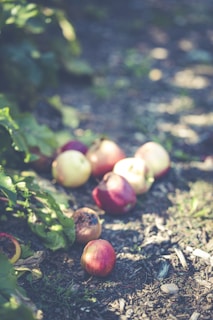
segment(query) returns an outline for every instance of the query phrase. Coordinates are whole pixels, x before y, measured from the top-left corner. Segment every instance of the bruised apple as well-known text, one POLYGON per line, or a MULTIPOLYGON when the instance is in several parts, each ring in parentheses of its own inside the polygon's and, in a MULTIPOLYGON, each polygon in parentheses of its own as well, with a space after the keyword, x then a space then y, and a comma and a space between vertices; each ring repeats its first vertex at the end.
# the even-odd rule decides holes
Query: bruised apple
POLYGON ((14 263, 20 258, 21 254, 21 247, 17 239, 13 236, 7 233, 2 233, 4 232, 0 233, 0 252, 1 252, 6 255, 11 263, 14 263))
POLYGON ((117 162, 113 168, 113 172, 124 177, 129 183, 132 187, 137 195, 140 194, 146 193, 151 187, 154 181, 154 178, 152 170, 148 167, 146 163, 143 159, 134 157, 128 157, 117 162))
POLYGON ((134 190, 127 180, 123 177, 117 174, 112 172, 107 172, 97 186, 92 190, 92 196, 97 206, 105 211, 110 214, 124 214, 128 212, 135 206, 136 202, 136 195, 134 190))
POLYGON ((91 174, 91 165, 87 158, 80 151, 74 150, 69 150, 63 152, 56 157, 52 164, 52 174, 54 178, 60 184, 65 187, 77 187, 81 186, 87 182, 91 174))
POLYGON ((98 240, 93 240, 89 242, 88 242, 83 251, 81 258, 81 264, 83 269, 89 274, 95 276, 101 277, 105 277, 111 273, 115 265, 116 261, 116 254, 114 249, 110 242, 106 240, 102 239, 96 239, 98 240))
POLYGON ((75 224, 76 238, 76 242, 84 244, 92 240, 98 239, 100 237, 102 230, 102 225, 99 218, 98 214, 93 210, 87 207, 83 207, 76 210, 73 215, 73 219, 75 224))
POLYGON ((169 169, 171 164, 170 162, 170 158, 169 154, 165 148, 161 145, 158 143, 151 141, 144 144, 136 150, 135 155, 135 157, 144 159, 152 170, 155 178, 158 178, 166 174, 169 169))
POLYGON ((86 154, 88 150, 88 147, 82 142, 78 140, 69 140, 69 141, 59 148, 57 152, 58 154, 68 150, 75 150, 79 151, 84 154, 86 154))
POLYGON ((121 159, 125 158, 125 154, 123 150, 113 141, 109 139, 103 138, 96 140, 89 148, 86 154, 87 159, 90 161, 92 168, 92 175, 95 177, 101 177, 106 173, 110 171, 112 171, 114 164, 121 159))

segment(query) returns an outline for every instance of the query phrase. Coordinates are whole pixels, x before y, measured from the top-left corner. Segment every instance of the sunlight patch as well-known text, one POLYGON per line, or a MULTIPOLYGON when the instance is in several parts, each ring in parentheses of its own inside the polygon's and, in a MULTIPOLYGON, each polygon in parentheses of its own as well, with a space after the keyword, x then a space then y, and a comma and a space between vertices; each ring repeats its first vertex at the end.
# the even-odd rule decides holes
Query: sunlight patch
POLYGON ((150 54, 152 58, 156 59, 161 60, 168 58, 168 54, 169 54, 167 49, 159 47, 157 48, 153 48, 155 49, 151 50, 150 54))
POLYGON ((206 77, 202 76, 194 75, 196 74, 192 71, 194 70, 186 69, 185 70, 177 72, 173 80, 174 85, 178 86, 179 87, 183 87, 191 89, 201 89, 205 88, 210 85, 209 81, 206 77))
POLYGON ((157 81, 161 79, 163 75, 162 71, 159 69, 152 69, 149 74, 149 78, 153 81, 157 81))

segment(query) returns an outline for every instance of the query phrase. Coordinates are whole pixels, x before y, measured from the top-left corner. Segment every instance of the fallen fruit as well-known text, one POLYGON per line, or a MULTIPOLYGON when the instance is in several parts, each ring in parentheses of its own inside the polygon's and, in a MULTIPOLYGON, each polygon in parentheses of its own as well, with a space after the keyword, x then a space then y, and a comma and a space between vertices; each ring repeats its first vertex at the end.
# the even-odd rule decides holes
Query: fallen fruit
POLYGON ((76 242, 85 244, 92 240, 98 239, 100 237, 102 230, 102 225, 99 218, 98 214, 93 210, 89 208, 85 207, 81 207, 83 208, 80 208, 74 212, 73 217, 75 224, 76 238, 76 242))
POLYGON ((110 274, 112 271, 115 265, 116 261, 116 255, 115 251, 113 247, 107 240, 101 239, 96 239, 98 240, 93 240, 89 242, 88 242, 83 251, 81 258, 81 264, 83 268, 87 273, 91 275, 100 277, 104 277, 110 274))
POLYGON ((161 177, 166 174, 169 169, 171 165, 169 153, 167 151, 163 146, 158 143, 151 141, 144 144, 136 150, 135 155, 135 157, 144 159, 150 167, 152 170, 155 178, 157 178, 161 177))
POLYGON ((19 243, 17 239, 11 235, 7 233, 0 233, 0 252, 4 253, 8 258, 11 263, 14 263, 20 258, 21 254, 21 248, 19 243))
POLYGON ((151 187, 154 181, 154 178, 152 170, 150 168, 143 159, 134 157, 128 157, 117 162, 113 168, 113 172, 124 177, 127 180, 134 190, 136 194, 142 194, 147 192, 151 187))
POLYGON ((105 211, 110 214, 124 214, 128 212, 135 206, 136 202, 136 195, 134 190, 127 180, 123 177, 113 172, 107 172, 97 186, 92 190, 92 196, 97 206, 105 211))
POLYGON ((77 140, 69 140, 69 141, 59 148, 57 152, 58 154, 68 150, 75 150, 79 151, 84 154, 88 151, 88 147, 82 142, 77 140))
POLYGON ((78 187, 86 183, 88 180, 91 174, 91 166, 85 155, 83 155, 80 151, 74 150, 68 150, 58 155, 55 159, 52 164, 52 174, 58 183, 65 187, 78 187))
POLYGON ((92 168, 92 175, 95 177, 101 177, 106 173, 110 171, 112 171, 114 164, 121 159, 125 158, 125 154, 123 150, 113 141, 109 139, 102 138, 97 140, 89 147, 87 154, 86 152, 86 158, 90 161, 92 168))

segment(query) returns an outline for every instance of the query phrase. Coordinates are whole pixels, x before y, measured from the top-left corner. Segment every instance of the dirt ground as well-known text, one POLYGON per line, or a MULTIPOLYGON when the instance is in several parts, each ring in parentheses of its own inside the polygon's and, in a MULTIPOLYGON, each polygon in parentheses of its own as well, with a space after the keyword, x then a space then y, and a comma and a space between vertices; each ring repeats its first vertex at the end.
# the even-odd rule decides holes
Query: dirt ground
MULTIPOLYGON (((43 310, 45 320, 71 319, 76 320, 124 320, 128 319, 207 320, 213 319, 213 206, 212 202, 213 160, 213 6, 212 0, 196 1, 174 0, 88 1, 72 1, 67 4, 67 11, 73 24, 82 47, 82 57, 92 66, 94 76, 86 78, 70 79, 56 90, 63 102, 71 105, 77 109, 81 116, 80 129, 76 130, 77 135, 83 131, 90 130, 97 134, 104 134, 117 142, 129 156, 133 155, 138 146, 149 140, 157 140, 167 148, 171 156, 172 166, 167 175, 156 181, 148 193, 138 197, 137 205, 131 213, 121 217, 114 217, 101 213, 103 224, 102 238, 109 240, 116 250, 117 258, 115 269, 107 278, 101 279, 89 276, 82 271, 80 260, 83 247, 75 244, 68 252, 46 252, 46 257, 40 267, 45 277, 34 283, 26 283, 22 280, 29 296, 37 306, 43 310), (171 292, 171 284, 177 284, 176 292, 171 292)), ((98 181, 91 180, 88 184, 77 190, 67 191, 75 200, 75 207, 88 206, 97 210, 91 196, 91 191, 98 181)), ((60 124, 41 112, 39 117, 56 130, 60 124)), ((29 233, 29 242, 37 241, 36 249, 42 249, 42 244, 29 233)))

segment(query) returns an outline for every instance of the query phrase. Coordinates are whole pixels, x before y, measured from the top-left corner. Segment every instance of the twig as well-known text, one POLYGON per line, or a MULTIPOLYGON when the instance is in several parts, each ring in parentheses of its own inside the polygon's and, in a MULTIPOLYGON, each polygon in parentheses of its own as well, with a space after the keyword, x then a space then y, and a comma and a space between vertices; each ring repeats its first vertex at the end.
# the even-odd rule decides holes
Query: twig
POLYGON ((177 255, 184 269, 187 269, 188 267, 188 265, 182 251, 180 249, 176 248, 174 248, 175 252, 177 255))
POLYGON ((197 320, 199 318, 200 314, 201 313, 199 313, 195 311, 195 313, 194 311, 189 320, 197 320))

